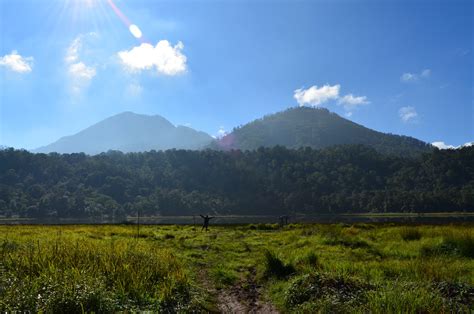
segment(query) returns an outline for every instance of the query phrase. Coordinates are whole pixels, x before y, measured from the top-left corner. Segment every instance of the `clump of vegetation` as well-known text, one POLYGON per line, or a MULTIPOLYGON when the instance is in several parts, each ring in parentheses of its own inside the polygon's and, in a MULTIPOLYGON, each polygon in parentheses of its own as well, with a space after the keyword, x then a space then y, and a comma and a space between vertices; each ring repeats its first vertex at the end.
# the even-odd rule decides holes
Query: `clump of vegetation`
POLYGON ((335 234, 327 234, 324 241, 324 244, 331 245, 339 245, 355 249, 358 248, 370 248, 370 246, 366 241, 358 239, 358 238, 340 234, 339 235, 335 234))
POLYGON ((368 312, 379 313, 437 313, 450 312, 450 310, 444 303, 440 295, 422 283, 416 283, 408 281, 396 281, 385 283, 376 289, 367 292, 366 297, 366 303, 363 308, 368 312))
POLYGON ((251 224, 247 227, 251 230, 277 230, 279 229, 279 225, 277 224, 251 224))
POLYGON ((232 285, 236 282, 238 278, 234 271, 225 267, 224 265, 220 264, 218 266, 211 271, 211 276, 218 286, 228 286, 232 285))
POLYGON ((412 227, 402 227, 400 231, 400 235, 404 241, 411 241, 420 240, 422 236, 421 232, 417 229, 412 227))
POLYGON ((460 256, 470 258, 474 258, 474 237, 472 232, 466 232, 462 234, 450 234, 444 237, 441 243, 437 245, 433 246, 425 246, 421 248, 420 252, 422 256, 450 255, 455 256, 460 256))
POLYGON ((285 303, 287 307, 291 308, 307 302, 316 302, 329 303, 334 305, 343 304, 346 306, 353 306, 362 304, 365 300, 364 292, 374 288, 370 285, 351 279, 340 276, 335 277, 325 274, 316 272, 308 274, 295 278, 291 283, 285 293, 285 303))
POLYGON ((454 283, 446 281, 434 283, 434 289, 438 290, 442 297, 447 300, 451 308, 454 309, 458 305, 470 306, 474 306, 474 286, 464 283, 454 283))
POLYGON ((309 252, 305 257, 305 259, 308 265, 312 266, 316 266, 319 265, 319 261, 318 256, 313 252, 309 252))
POLYGON ((300 255, 298 255, 295 260, 295 265, 297 266, 297 270, 315 269, 321 268, 322 266, 318 256, 317 255, 314 251, 310 251, 300 255))
POLYGON ((265 269, 264 274, 267 277, 272 277, 283 278, 287 277, 295 272, 295 267, 291 264, 285 264, 275 253, 270 251, 265 251, 265 258, 264 265, 265 269))

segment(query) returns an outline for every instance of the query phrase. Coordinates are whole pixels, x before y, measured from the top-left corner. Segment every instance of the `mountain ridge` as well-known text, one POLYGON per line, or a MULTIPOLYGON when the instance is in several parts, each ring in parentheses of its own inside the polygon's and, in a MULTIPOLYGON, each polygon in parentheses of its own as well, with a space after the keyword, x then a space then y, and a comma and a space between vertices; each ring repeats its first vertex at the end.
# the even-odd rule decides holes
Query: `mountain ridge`
POLYGON ((49 145, 38 148, 32 152, 46 153, 51 152, 67 153, 82 152, 89 154, 96 154, 112 150, 118 150, 124 152, 137 152, 154 150, 181 149, 254 150, 260 147, 284 146, 290 149, 305 147, 319 149, 337 145, 360 144, 372 147, 382 153, 403 156, 415 156, 433 149, 431 145, 412 137, 380 132, 356 123, 324 108, 298 107, 292 107, 282 111, 267 115, 243 125, 234 128, 232 132, 219 139, 214 139, 207 133, 195 130, 187 126, 175 125, 161 115, 151 115, 139 114, 128 111, 111 116, 84 129, 75 134, 63 137, 49 145))
POLYGON ((335 145, 356 144, 366 145, 375 148, 378 152, 400 155, 416 155, 420 153, 427 152, 433 149, 431 145, 412 137, 380 132, 366 127, 344 118, 326 108, 292 107, 282 111, 268 115, 236 128, 230 133, 211 144, 212 148, 227 150, 235 149, 246 150, 252 150, 261 147, 283 146, 294 149, 305 147, 320 149, 335 145))
POLYGON ((95 154, 111 150, 119 150, 125 152, 133 152, 153 150, 164 150, 173 148, 188 149, 199 149, 207 145, 212 141, 212 137, 204 132, 195 130, 191 128, 179 125, 175 126, 167 119, 159 115, 150 115, 138 114, 128 111, 111 116, 98 122, 72 135, 62 137, 58 140, 48 145, 32 150, 39 153, 56 152, 65 153, 82 152, 90 154, 95 154))

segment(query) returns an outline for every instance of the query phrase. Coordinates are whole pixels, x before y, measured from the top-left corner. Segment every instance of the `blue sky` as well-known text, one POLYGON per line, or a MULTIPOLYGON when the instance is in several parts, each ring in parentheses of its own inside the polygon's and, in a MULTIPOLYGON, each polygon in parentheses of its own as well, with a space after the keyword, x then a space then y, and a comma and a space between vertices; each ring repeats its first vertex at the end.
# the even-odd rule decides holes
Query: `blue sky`
POLYGON ((86 0, 0 0, 0 145, 31 149, 47 144, 63 136, 72 134, 109 116, 125 111, 162 115, 175 124, 187 125, 214 135, 265 115, 300 105, 325 107, 356 122, 380 131, 412 136, 428 142, 441 142, 455 146, 474 141, 473 46, 473 1, 420 1, 328 1, 194 1, 86 0), (140 29, 134 27, 135 37, 129 29, 132 23, 140 29), (119 16, 112 6, 116 6, 123 15, 119 16))

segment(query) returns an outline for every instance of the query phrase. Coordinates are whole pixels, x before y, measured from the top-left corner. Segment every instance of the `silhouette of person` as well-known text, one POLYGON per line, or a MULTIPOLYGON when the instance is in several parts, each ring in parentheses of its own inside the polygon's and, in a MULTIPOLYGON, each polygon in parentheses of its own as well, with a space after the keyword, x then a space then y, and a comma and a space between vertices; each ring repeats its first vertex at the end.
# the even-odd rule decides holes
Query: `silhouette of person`
POLYGON ((209 221, 214 218, 216 217, 209 217, 207 214, 206 216, 200 215, 204 220, 203 225, 201 231, 205 229, 207 231, 208 231, 209 221))

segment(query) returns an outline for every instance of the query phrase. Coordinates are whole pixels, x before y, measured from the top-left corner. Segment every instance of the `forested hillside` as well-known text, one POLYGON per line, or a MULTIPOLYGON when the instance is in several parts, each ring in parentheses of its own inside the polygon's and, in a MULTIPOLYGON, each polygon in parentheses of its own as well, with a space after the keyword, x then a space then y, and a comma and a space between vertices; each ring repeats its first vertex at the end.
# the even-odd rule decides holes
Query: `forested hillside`
POLYGON ((0 215, 30 217, 88 217, 102 215, 126 216, 140 210, 143 215, 181 215, 207 212, 217 214, 345 213, 352 212, 399 212, 474 211, 474 146, 455 150, 434 150, 415 159, 389 156, 377 152, 372 148, 357 145, 334 147, 321 150, 306 149, 292 150, 283 147, 261 148, 255 151, 234 151, 226 152, 209 150, 199 151, 171 150, 161 152, 129 153, 111 152, 93 156, 82 154, 33 154, 26 151, 10 149, 0 150, 0 215))
POLYGON ((214 144, 211 147, 227 150, 233 149, 252 150, 261 147, 273 147, 278 145, 295 149, 303 147, 310 147, 318 149, 343 144, 360 144, 370 146, 383 153, 401 156, 416 156, 421 153, 430 151, 432 146, 415 138, 384 133, 370 129, 346 119, 324 108, 296 107, 261 118, 237 128, 214 144))

